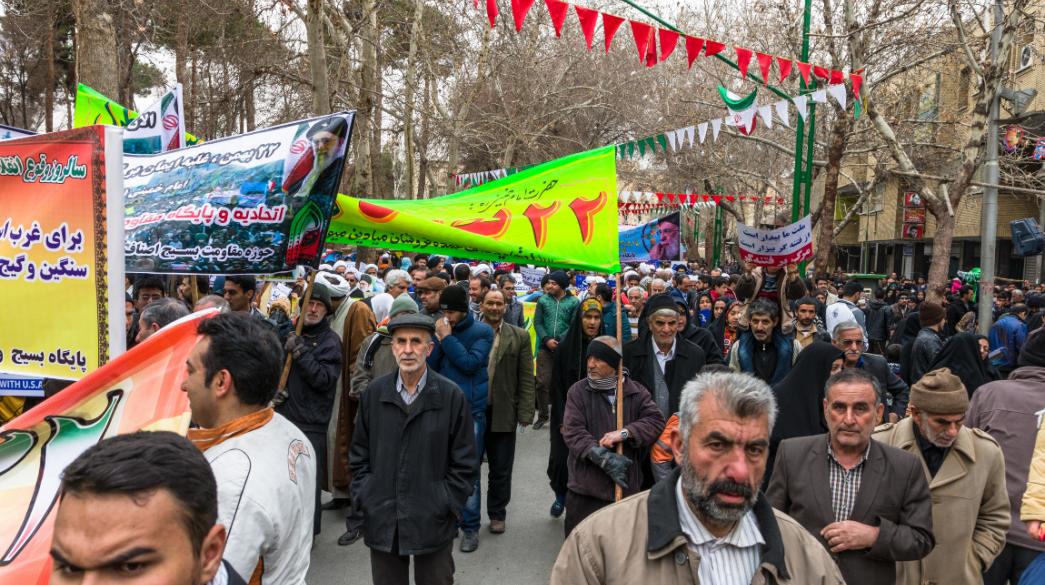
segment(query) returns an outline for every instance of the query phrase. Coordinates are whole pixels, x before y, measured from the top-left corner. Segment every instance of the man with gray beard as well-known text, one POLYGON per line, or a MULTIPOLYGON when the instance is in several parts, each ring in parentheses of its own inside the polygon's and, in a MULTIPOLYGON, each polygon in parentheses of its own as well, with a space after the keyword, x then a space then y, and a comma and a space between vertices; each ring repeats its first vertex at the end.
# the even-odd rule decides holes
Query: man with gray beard
POLYGON ((682 583, 695 582, 734 585, 758 583, 843 585, 842 575, 827 551, 799 523, 775 509, 758 492, 767 463, 769 440, 776 414, 776 402, 769 385, 751 376, 734 373, 713 373, 698 376, 687 384, 680 399, 679 428, 671 432, 671 443, 679 468, 650 490, 593 513, 572 531, 562 548, 551 575, 551 584, 682 583))

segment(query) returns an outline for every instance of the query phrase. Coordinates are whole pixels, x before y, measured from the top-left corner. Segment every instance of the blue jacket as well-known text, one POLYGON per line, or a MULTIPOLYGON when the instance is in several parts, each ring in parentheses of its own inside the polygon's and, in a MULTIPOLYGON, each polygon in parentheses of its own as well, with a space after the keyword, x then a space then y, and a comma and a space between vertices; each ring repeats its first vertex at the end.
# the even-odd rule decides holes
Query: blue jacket
MULTIPOLYGON (((794 351, 794 341, 781 333, 779 329, 774 329, 772 340, 777 356, 777 361, 772 379, 767 382, 771 385, 780 382, 787 374, 793 365, 794 351)), ((737 351, 739 364, 742 372, 754 375, 753 351, 754 337, 750 330, 741 334, 732 351, 737 351)))
POLYGON ((466 318, 453 327, 452 334, 437 342, 434 350, 427 360, 428 366, 457 384, 469 402, 473 416, 485 412, 488 398, 488 364, 494 338, 493 329, 487 324, 475 321, 469 313, 466 318))
POLYGON ((1001 347, 1005 349, 1004 355, 998 361, 997 365, 1004 367, 1015 368, 1017 364, 1017 359, 1027 337, 1027 325, 1013 314, 1006 314, 993 324, 989 333, 989 345, 991 352, 1001 347))
MULTIPOLYGON (((616 312, 616 305, 610 302, 603 310, 603 319, 602 334, 616 337, 616 325, 617 321, 616 312)), ((628 317, 624 316, 622 320, 622 340, 625 344, 630 341, 632 337, 632 333, 628 317)))

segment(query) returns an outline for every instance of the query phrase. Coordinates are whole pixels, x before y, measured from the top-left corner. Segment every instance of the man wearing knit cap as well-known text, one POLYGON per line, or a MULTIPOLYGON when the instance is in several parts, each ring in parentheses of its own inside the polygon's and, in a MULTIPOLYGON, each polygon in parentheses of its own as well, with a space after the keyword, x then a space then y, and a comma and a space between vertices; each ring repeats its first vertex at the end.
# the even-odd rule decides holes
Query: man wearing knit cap
MULTIPOLYGON (((435 335, 437 339, 434 350, 427 360, 430 368, 456 383, 463 392, 470 405, 476 451, 482 453, 484 446, 483 442, 486 428, 486 410, 488 399, 488 374, 489 356, 494 340, 494 331, 489 325, 476 321, 469 311, 467 291, 459 286, 449 286, 440 293, 440 307, 445 316, 435 324, 435 335)), ((460 525, 463 532, 460 545, 461 552, 474 552, 478 546, 478 531, 481 519, 480 460, 476 460, 473 490, 466 503, 460 525)))
POLYGON ((942 331, 946 321, 946 315, 942 306, 938 302, 926 301, 920 305, 918 316, 921 327, 912 347, 910 356, 911 364, 909 383, 915 383, 927 372, 937 353, 942 349, 944 341, 942 335, 942 331))
POLYGON ((963 426, 969 404, 968 394, 961 380, 944 367, 926 374, 911 387, 910 402, 911 416, 897 423, 890 423, 877 428, 872 438, 914 454, 923 461, 933 503, 933 530, 936 541, 936 548, 923 560, 898 563, 897 583, 904 585, 919 585, 927 583, 975 585, 983 583, 983 574, 1002 550, 1010 523, 1009 503, 1006 488, 1004 456, 997 443, 984 431, 963 426))
POLYGON ((560 341, 569 329, 579 303, 578 298, 566 291, 569 284, 567 274, 559 269, 545 276, 546 280, 541 283, 544 293, 538 300, 533 322, 537 335, 536 373, 537 377, 536 392, 536 400, 537 420, 534 424, 534 429, 540 429, 547 423, 552 369, 556 350, 560 341))

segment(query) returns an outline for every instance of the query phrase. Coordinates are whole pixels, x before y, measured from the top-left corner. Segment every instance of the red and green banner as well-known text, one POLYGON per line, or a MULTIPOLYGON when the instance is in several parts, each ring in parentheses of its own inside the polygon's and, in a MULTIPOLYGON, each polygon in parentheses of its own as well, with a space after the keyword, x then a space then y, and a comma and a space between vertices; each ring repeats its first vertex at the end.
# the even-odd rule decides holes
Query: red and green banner
POLYGON ((143 430, 166 430, 185 433, 189 423, 188 398, 180 387, 186 375, 184 363, 198 339, 196 331, 199 321, 218 313, 211 311, 190 315, 164 328, 137 346, 0 428, 0 583, 39 585, 49 582, 51 562, 49 552, 60 487, 60 475, 64 468, 89 447, 108 437, 143 430))
POLYGON ((465 258, 543 265, 611 273, 619 271, 617 232, 617 204, 615 146, 609 146, 548 162, 496 181, 454 194, 427 200, 394 200, 360 199, 339 195, 337 200, 338 210, 331 221, 326 240, 328 244, 347 244, 441 254, 465 258))

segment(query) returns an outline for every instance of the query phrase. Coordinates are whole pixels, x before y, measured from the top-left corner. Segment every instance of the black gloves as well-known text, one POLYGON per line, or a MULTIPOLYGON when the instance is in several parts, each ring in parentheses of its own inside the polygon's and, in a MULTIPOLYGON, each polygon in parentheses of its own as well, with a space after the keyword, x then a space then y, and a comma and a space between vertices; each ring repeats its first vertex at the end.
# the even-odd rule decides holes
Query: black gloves
POLYGON ((292 332, 288 336, 284 346, 285 351, 295 359, 299 358, 301 355, 307 349, 307 345, 304 339, 292 332))
POLYGON ((624 489, 628 488, 626 479, 628 471, 633 462, 632 460, 624 455, 616 453, 604 447, 599 446, 591 449, 587 455, 588 459, 594 463, 608 475, 612 481, 624 489))

